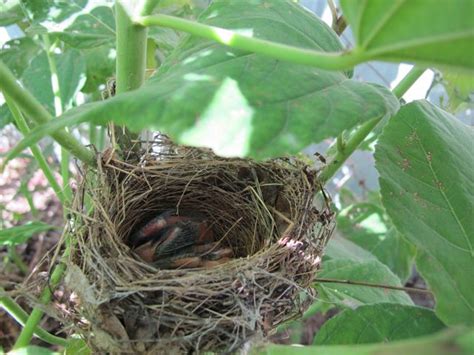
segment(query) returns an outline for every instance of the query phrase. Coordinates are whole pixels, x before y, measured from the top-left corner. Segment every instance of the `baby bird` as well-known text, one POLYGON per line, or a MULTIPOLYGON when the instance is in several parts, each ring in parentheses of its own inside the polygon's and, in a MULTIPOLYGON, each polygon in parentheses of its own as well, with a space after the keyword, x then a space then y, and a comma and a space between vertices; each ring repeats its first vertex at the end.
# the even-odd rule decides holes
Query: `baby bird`
POLYGON ((154 218, 132 235, 133 243, 137 255, 141 257, 144 261, 151 263, 160 268, 170 268, 211 267, 227 261, 233 254, 230 248, 218 249, 218 243, 214 242, 214 235, 212 230, 208 225, 206 221, 201 218, 196 217, 178 216, 171 211, 167 211, 154 218))

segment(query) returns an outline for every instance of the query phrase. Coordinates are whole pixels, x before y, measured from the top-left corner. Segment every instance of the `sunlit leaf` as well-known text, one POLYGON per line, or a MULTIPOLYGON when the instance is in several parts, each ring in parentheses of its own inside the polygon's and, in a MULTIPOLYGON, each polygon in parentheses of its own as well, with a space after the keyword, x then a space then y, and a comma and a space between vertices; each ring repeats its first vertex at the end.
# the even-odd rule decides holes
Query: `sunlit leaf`
POLYGON ((449 99, 449 107, 450 111, 456 111, 457 108, 461 103, 470 101, 470 95, 474 95, 474 80, 473 76, 468 74, 462 73, 456 73, 444 72, 443 75, 443 83, 446 89, 449 99))
POLYGON ((384 303, 397 303, 407 305, 412 305, 413 303, 408 295, 404 291, 385 289, 382 285, 395 286, 402 286, 398 277, 392 273, 389 268, 377 260, 359 261, 344 259, 325 260, 321 271, 317 275, 317 279, 342 280, 346 280, 381 285, 381 287, 372 287, 361 285, 354 285, 339 283, 317 282, 316 287, 319 294, 318 298, 328 302, 335 303, 342 306, 352 308, 367 304, 384 303))
POLYGON ((58 38, 73 47, 80 48, 87 48, 96 47, 104 45, 111 45, 115 44, 115 22, 112 10, 110 7, 104 6, 100 6, 92 9, 90 12, 79 15, 71 25, 67 27, 62 31, 50 33, 53 38, 58 38))
POLYGON ((403 0, 387 1, 364 1, 340 0, 343 12, 355 36, 357 50, 368 58, 395 61, 409 61, 427 65, 434 65, 447 66, 459 69, 474 69, 474 56, 470 55, 474 38, 474 3, 470 0, 454 0, 434 2, 430 0, 407 1, 403 0))
POLYGON ((434 333, 444 328, 444 324, 438 319, 432 310, 420 307, 394 304, 383 304, 378 304, 361 306, 354 310, 347 309, 327 321, 318 332, 312 344, 317 345, 359 344, 385 342, 389 342, 417 337, 434 333))
POLYGON ((354 355, 397 355, 406 354, 429 355, 446 355, 447 353, 468 355, 472 354, 472 341, 470 341, 474 336, 474 329, 450 329, 450 328, 431 335, 387 343, 366 344, 356 345, 324 345, 312 346, 290 345, 283 345, 269 344, 265 346, 256 347, 251 353, 253 355, 285 355, 289 354, 296 355, 345 355, 349 354, 354 355))
MULTIPOLYGON (((183 41, 151 80, 138 90, 117 96, 103 102, 81 107, 66 114, 61 123, 68 124, 90 121, 102 123, 112 120, 117 123, 126 125, 133 131, 152 129, 164 131, 180 143, 211 147, 219 154, 227 156, 247 156, 259 158, 295 153, 312 142, 318 142, 369 119, 391 115, 398 109, 398 100, 384 87, 362 83, 349 79, 344 72, 325 71, 310 67, 285 63, 254 54, 228 48, 206 40, 190 37, 183 41)), ((261 0, 252 2, 216 1, 201 16, 202 22, 234 29, 262 38, 271 39, 308 48, 330 51, 343 49, 337 37, 323 22, 293 3, 281 0, 270 2, 261 0)), ((54 123, 42 132, 50 132, 54 123)))
MULTIPOLYGON (((85 75, 86 68, 84 59, 80 52, 76 50, 68 50, 64 53, 52 55, 56 63, 60 94, 63 107, 67 108, 71 107, 73 99, 77 93, 84 84, 86 78, 85 75)), ((43 104, 47 107, 50 112, 54 114, 54 98, 51 80, 52 81, 50 67, 46 54, 43 52, 34 59, 29 67, 23 72, 22 81, 27 89, 43 104)))
POLYGON ((472 210, 474 203, 474 158, 472 147, 474 140, 474 131, 449 114, 425 101, 417 101, 404 106, 396 116, 391 119, 380 139, 376 149, 376 166, 380 174, 380 181, 383 203, 396 228, 417 246, 418 252, 416 260, 417 268, 429 285, 435 296, 437 314, 446 324, 474 323, 474 291, 471 272, 474 268, 474 221, 472 210))
POLYGON ((339 213, 337 217, 337 222, 338 230, 347 238, 377 257, 377 259, 386 265, 404 282, 407 280, 411 273, 416 250, 414 246, 406 240, 393 226, 379 202, 368 202, 356 203, 349 206, 339 213))
POLYGON ((7 26, 15 23, 23 19, 24 15, 20 5, 20 0, 5 0, 0 2, 0 26, 7 26))
POLYGON ((29 66, 33 58, 40 52, 41 48, 36 44, 34 40, 28 37, 24 37, 22 38, 14 39, 6 42, 2 47, 0 54, 0 60, 2 60, 17 77, 20 77, 23 73, 25 69, 29 66))
POLYGON ((57 228, 57 227, 41 222, 29 222, 23 225, 0 230, 0 245, 15 245, 24 243, 35 234, 47 231, 53 229, 57 228))

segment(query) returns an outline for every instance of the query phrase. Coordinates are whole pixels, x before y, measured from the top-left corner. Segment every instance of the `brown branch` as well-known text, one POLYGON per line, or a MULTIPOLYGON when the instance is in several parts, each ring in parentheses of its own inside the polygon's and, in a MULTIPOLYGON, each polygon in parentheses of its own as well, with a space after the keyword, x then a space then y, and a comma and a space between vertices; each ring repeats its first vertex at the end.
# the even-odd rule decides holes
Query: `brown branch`
POLYGON ((341 35, 347 26, 347 24, 343 15, 339 16, 338 15, 338 10, 333 0, 328 0, 327 2, 331 12, 332 18, 332 23, 331 27, 336 33, 339 37, 341 35))
POLYGON ((316 278, 315 281, 322 283, 336 283, 354 285, 370 287, 379 288, 389 289, 402 291, 422 293, 426 293, 431 294, 431 291, 425 289, 410 287, 406 287, 377 284, 375 283, 362 282, 350 280, 343 280, 324 278, 316 278))

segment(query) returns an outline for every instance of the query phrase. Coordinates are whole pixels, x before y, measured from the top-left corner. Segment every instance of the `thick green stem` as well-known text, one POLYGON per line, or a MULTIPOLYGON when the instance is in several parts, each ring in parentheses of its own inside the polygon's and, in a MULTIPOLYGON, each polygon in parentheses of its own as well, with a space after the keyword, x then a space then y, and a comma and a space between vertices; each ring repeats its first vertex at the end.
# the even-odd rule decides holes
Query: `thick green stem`
MULTIPOLYGON (((8 95, 18 106, 23 113, 37 124, 42 124, 47 122, 53 118, 51 116, 46 110, 31 94, 17 83, 16 79, 7 67, 0 60, 0 89, 6 96, 8 95)), ((63 130, 59 130, 52 134, 52 136, 59 144, 85 163, 91 165, 95 165, 96 163, 93 153, 86 148, 71 135, 63 130)))
MULTIPOLYGON (((28 345, 42 317, 44 312, 42 308, 43 307, 35 306, 32 311, 24 325, 22 330, 14 345, 14 349, 18 349, 24 347, 28 345)), ((41 304, 44 305, 48 304, 50 302, 52 295, 52 291, 59 283, 66 268, 66 264, 62 261, 57 265, 55 266, 52 275, 51 274, 49 285, 43 289, 40 299, 41 304)), ((62 258, 65 259, 69 254, 69 250, 68 246, 62 258)))
MULTIPOLYGON (((139 88, 143 83, 145 79, 146 61, 147 28, 136 25, 132 22, 132 18, 139 5, 137 1, 117 1, 115 5, 116 15, 117 49, 116 76, 116 94, 118 94, 139 88)), ((137 139, 138 135, 133 134, 123 127, 115 126, 115 140, 119 147, 123 150, 134 147, 133 140, 137 139)))
MULTIPOLYGON (((26 322, 28 318, 28 314, 17 304, 10 297, 6 296, 0 296, 0 307, 2 308, 13 318, 21 325, 23 326, 26 322)), ((64 346, 68 346, 68 341, 65 339, 51 334, 38 326, 34 330, 34 334, 39 338, 44 341, 50 344, 64 346)), ((0 293, 4 292, 4 290, 0 288, 0 293)))
MULTIPOLYGON (((365 122, 357 129, 345 143, 343 149, 337 149, 337 152, 325 168, 321 171, 320 178, 323 183, 327 182, 339 169, 349 157, 359 146, 373 130, 382 119, 382 117, 378 117, 365 122)), ((404 94, 424 72, 426 70, 414 67, 392 91, 396 97, 400 99, 404 94)))
MULTIPOLYGON (((62 204, 66 203, 64 194, 61 187, 56 180, 53 173, 48 164, 46 159, 37 145, 30 146, 31 151, 39 166, 53 190, 62 204)), ((8 95, 5 95, 5 100, 13 116, 18 128, 23 135, 27 135, 29 131, 29 128, 27 123, 17 106, 10 98, 8 95)))
POLYGON ((352 50, 349 55, 342 53, 331 53, 315 51, 254 38, 242 35, 227 29, 206 25, 172 16, 158 14, 158 15, 136 17, 135 22, 143 26, 158 26, 167 27, 182 31, 201 37, 206 38, 231 47, 269 56, 270 57, 298 64, 303 64, 331 70, 350 69, 355 65, 368 59, 367 55, 356 49, 352 50))

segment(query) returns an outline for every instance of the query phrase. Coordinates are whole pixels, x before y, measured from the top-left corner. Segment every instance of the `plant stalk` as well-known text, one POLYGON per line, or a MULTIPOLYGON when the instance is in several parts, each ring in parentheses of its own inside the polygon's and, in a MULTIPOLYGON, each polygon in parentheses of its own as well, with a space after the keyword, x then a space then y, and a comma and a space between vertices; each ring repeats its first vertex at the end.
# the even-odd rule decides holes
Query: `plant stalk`
MULTIPOLYGON (((147 28, 132 23, 132 18, 139 4, 135 1, 122 1, 116 1, 115 7, 116 13, 117 52, 116 71, 116 94, 118 94, 139 88, 143 83, 145 79, 146 62, 147 28)), ((138 135, 130 132, 125 127, 115 126, 114 130, 115 140, 121 150, 127 150, 134 147, 138 148, 133 141, 138 139, 138 135)))
MULTIPOLYGON (((10 97, 18 106, 22 112, 26 114, 33 121, 38 124, 42 124, 47 122, 53 118, 36 99, 33 95, 18 84, 14 76, 2 61, 0 61, 0 89, 5 95, 10 97)), ((96 164, 95 158, 92 152, 86 148, 70 134, 63 130, 58 130, 51 135, 59 144, 70 152, 83 162, 93 166, 96 164)))
MULTIPOLYGON (((58 73, 55 59, 52 52, 51 42, 50 44, 49 36, 46 34, 42 36, 43 42, 46 48, 45 49, 51 75, 51 85, 53 93, 55 114, 58 118, 63 112, 64 106, 62 100, 58 73)), ((72 197, 72 193, 69 184, 70 175, 69 166, 70 157, 69 153, 65 148, 61 147, 61 161, 60 168, 62 180, 63 190, 69 201, 72 197)), ((65 128, 66 132, 69 131, 65 128)))
MULTIPOLYGON (((0 296, 0 307, 4 309, 7 313, 21 325, 23 326, 27 321, 28 315, 14 300, 7 296, 0 296)), ((51 334, 42 328, 38 326, 34 329, 34 334, 40 339, 50 344, 64 346, 68 346, 68 341, 65 339, 51 334)), ((0 293, 4 292, 4 290, 0 288, 0 293)))
MULTIPOLYGON (((31 340, 36 329, 44 313, 43 309, 39 305, 33 308, 31 313, 26 321, 22 330, 14 345, 13 349, 18 349, 27 346, 31 340)), ((40 299, 40 304, 45 305, 50 302, 52 295, 52 290, 58 285, 62 278, 63 273, 66 269, 66 265, 63 261, 69 254, 70 249, 69 246, 66 246, 66 250, 63 256, 63 260, 59 264, 55 266, 53 271, 51 275, 49 285, 43 289, 40 299)))
MULTIPOLYGON (((62 189, 54 176, 54 174, 50 168, 45 157, 37 145, 35 144, 30 147, 30 149, 39 166, 56 195, 62 204, 66 203, 64 194, 62 189)), ((5 95, 5 100, 9 108, 16 123, 18 128, 23 135, 27 135, 29 131, 28 125, 22 114, 15 103, 10 98, 8 95, 5 95)))
POLYGON ((173 16, 158 14, 159 15, 141 16, 136 18, 135 23, 146 27, 153 26, 159 26, 166 27, 185 32, 201 37, 206 38, 231 47, 268 56, 274 58, 298 64, 313 66, 324 69, 335 70, 350 69, 355 65, 370 58, 361 51, 355 49, 348 55, 342 52, 332 53, 310 50, 269 41, 245 36, 226 29, 203 24, 173 16))
MULTIPOLYGON (((378 117, 367 121, 360 126, 345 143, 345 144, 342 150, 339 146, 334 156, 321 172, 319 176, 323 184, 329 181, 349 157, 367 137, 379 123, 383 117, 378 117)), ((424 72, 426 70, 414 67, 411 70, 392 91, 395 96, 400 99, 424 72)))

